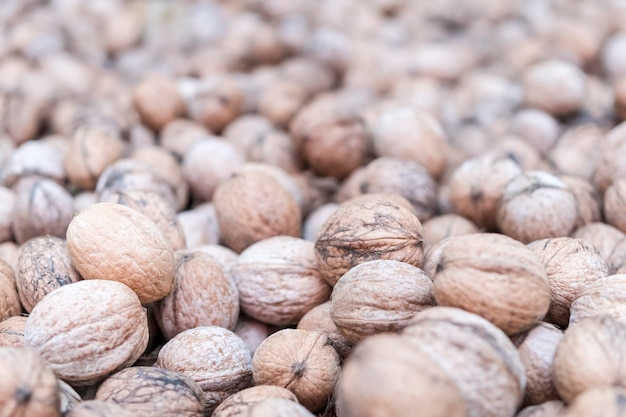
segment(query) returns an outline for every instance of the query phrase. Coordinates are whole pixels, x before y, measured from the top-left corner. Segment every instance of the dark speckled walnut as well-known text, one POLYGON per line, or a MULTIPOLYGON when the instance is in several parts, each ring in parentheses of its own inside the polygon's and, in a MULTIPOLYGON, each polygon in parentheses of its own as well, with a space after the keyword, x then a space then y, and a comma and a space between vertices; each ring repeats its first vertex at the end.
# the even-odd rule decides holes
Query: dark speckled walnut
POLYGON ((160 417, 203 417, 204 399, 202 390, 195 381, 180 373, 160 368, 152 367, 137 366, 128 368, 110 376, 99 387, 95 398, 98 400, 111 401, 136 415, 160 417))
POLYGON ((247 388, 232 395, 222 402, 213 413, 211 417, 239 417, 247 414, 254 405, 268 398, 276 398, 288 400, 297 403, 297 397, 289 389, 274 385, 258 385, 253 387, 247 388))

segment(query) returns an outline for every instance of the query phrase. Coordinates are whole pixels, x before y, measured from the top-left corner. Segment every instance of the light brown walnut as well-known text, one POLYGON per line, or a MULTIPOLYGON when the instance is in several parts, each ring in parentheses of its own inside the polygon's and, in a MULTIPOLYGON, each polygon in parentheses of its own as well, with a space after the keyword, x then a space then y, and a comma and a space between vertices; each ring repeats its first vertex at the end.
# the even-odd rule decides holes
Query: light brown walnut
POLYGON ((8 188, 0 187, 0 199, 3 203, 0 207, 0 242, 5 242, 13 239, 12 220, 13 208, 17 197, 15 192, 8 188))
POLYGON ((269 398, 260 401, 252 406, 249 413, 249 417, 314 417, 316 416, 303 406, 296 402, 281 398, 269 398))
POLYGON ((352 349, 354 343, 349 340, 339 329, 332 319, 331 314, 331 302, 328 301, 313 308, 306 313, 299 322, 297 326, 298 329, 313 331, 318 331, 324 333, 327 337, 329 342, 339 353, 342 358, 346 358, 352 349))
POLYGON ((564 413, 566 409, 565 405, 562 401, 558 400, 551 400, 553 401, 548 401, 541 404, 529 406, 522 409, 515 417, 561 417, 564 413))
POLYGON ((626 234, 618 229, 605 223, 595 222, 580 227, 573 233, 573 237, 587 240, 597 249, 607 264, 608 268, 608 275, 615 274, 617 270, 626 265, 626 234))
POLYGON ((430 245, 433 245, 446 238, 456 236, 467 234, 478 233, 479 231, 478 227, 471 221, 462 216, 453 213, 436 216, 423 223, 422 234, 426 243, 430 245))
POLYGON ((250 414, 253 407, 260 402, 270 398, 287 400, 292 402, 297 403, 297 398, 290 390, 274 385, 258 385, 240 391, 230 396, 219 405, 212 414, 212 417, 236 417, 250 414))
POLYGON ((79 403, 72 407, 63 417, 132 417, 134 414, 128 411, 121 406, 113 402, 97 400, 87 400, 79 403))
POLYGON ((619 387, 606 387, 591 389, 586 391, 576 398, 567 410, 565 414, 566 417, 626 417, 626 390, 621 386, 619 387))
POLYGON ((601 220, 601 201, 597 191, 589 181, 582 178, 572 176, 562 175, 558 177, 562 182, 566 184, 571 191, 576 201, 577 216, 576 228, 593 222, 597 222, 601 220))
POLYGON ((214 203, 203 203, 189 210, 183 211, 177 214, 177 220, 181 225, 185 239, 187 249, 195 249, 204 245, 217 245, 220 241, 220 229, 216 213, 214 203))
POLYGON ((608 187, 604 195, 604 205, 603 203, 604 216, 607 222, 617 228, 626 233, 626 178, 621 178, 614 181, 612 185, 608 187))
POLYGON ((14 273, 10 267, 5 262, 0 262, 0 286, 0 322, 14 316, 18 316, 21 312, 22 308, 17 290, 16 290, 14 273))
POLYGON ((49 179, 61 184, 65 181, 66 177, 63 164, 65 151, 49 142, 45 140, 38 140, 36 141, 28 141, 16 148, 11 154, 0 174, 0 178, 3 184, 8 187, 12 187, 22 178, 30 176, 36 176, 42 179, 49 179))
POLYGON ((615 274, 599 279, 594 282, 581 291, 573 301, 571 305, 569 323, 571 325, 575 324, 589 317, 604 315, 608 315, 619 321, 626 323, 626 275, 622 274, 615 274))
POLYGON ((169 122, 181 115, 185 112, 185 106, 182 98, 178 91, 174 81, 163 75, 156 73, 151 73, 143 76, 141 80, 135 87, 132 94, 133 103, 143 123, 156 131, 160 130, 169 122))
POLYGON ((270 326, 264 323, 246 316, 245 314, 240 314, 236 325, 234 331, 246 344, 253 355, 257 347, 267 338, 270 333, 270 326))
POLYGON ((159 136, 159 145, 180 159, 184 156, 193 144, 204 137, 209 135, 209 131, 202 125, 189 119, 177 118, 166 124, 161 130, 159 136))
POLYGON ((9 347, 24 347, 24 329, 26 324, 27 316, 17 315, 8 318, 0 322, 0 346, 9 347))

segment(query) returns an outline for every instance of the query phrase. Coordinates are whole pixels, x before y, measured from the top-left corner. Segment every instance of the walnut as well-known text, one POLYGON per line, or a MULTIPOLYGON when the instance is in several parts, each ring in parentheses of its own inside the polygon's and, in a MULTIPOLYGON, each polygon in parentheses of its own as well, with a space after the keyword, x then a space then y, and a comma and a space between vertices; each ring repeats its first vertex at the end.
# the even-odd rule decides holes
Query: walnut
POLYGON ((212 326, 198 327, 181 332, 165 344, 159 352, 155 366, 184 374, 197 382, 204 392, 205 409, 209 414, 226 398, 236 392, 248 387, 252 384, 252 366, 250 353, 245 343, 236 335, 227 329, 212 326))
POLYGON ((72 407, 63 417, 130 417, 134 414, 113 402, 97 400, 87 400, 79 403, 72 407))
POLYGON ((608 274, 608 267, 598 251, 587 240, 563 237, 552 239, 546 239, 535 241, 527 245, 543 264, 546 271, 551 292, 551 305, 545 320, 564 328, 568 326, 569 319, 569 312, 571 303, 587 287, 608 274))
POLYGON ((325 407, 333 393, 340 372, 339 355, 335 349, 328 344, 327 338, 323 333, 296 329, 283 329, 269 336, 257 349, 254 355, 252 363, 254 379, 256 385, 268 384, 282 386, 293 392, 303 406, 312 411, 319 411, 325 407))
POLYGON ((108 377, 99 387, 95 396, 95 400, 109 401, 117 404, 129 412, 144 416, 161 416, 172 417, 176 416, 193 417, 202 417, 204 408, 204 398, 202 389, 191 378, 176 372, 154 367, 134 366, 120 371, 108 377))
POLYGON ((183 158, 184 156, 195 142, 209 135, 209 131, 201 124, 187 119, 174 119, 168 123, 161 129, 159 137, 159 144, 178 158, 183 158))
POLYGON ((373 334, 398 331, 406 326, 415 313, 434 305, 433 284, 431 280, 421 269, 409 264, 392 260, 375 260, 362 263, 352 268, 341 277, 332 289, 330 313, 332 320, 342 333, 352 342, 356 343, 373 334))
POLYGON ((98 195, 94 192, 82 192, 74 195, 74 202, 75 212, 79 212, 88 207, 92 205, 97 203, 99 199, 98 195))
POLYGON ((367 194, 344 202, 328 219, 322 228, 315 243, 316 259, 322 276, 329 284, 334 285, 344 273, 354 266, 370 260, 383 259, 396 260, 420 267, 422 263, 424 242, 421 233, 421 223, 411 209, 410 203, 402 197, 382 194, 367 194))
POLYGON ((565 404, 561 401, 557 400, 548 401, 538 405, 533 405, 522 409, 515 417, 557 417, 561 416, 565 412, 566 408, 565 404))
POLYGON ((4 185, 10 187, 14 185, 22 178, 30 176, 35 176, 45 179, 51 179, 58 183, 62 184, 66 176, 63 165, 64 155, 64 151, 56 147, 52 144, 43 140, 25 142, 13 151, 3 168, 0 177, 4 185))
POLYGON ((452 379, 465 403, 468 417, 513 416, 523 398, 526 382, 523 364, 515 347, 502 331, 486 320, 476 315, 459 309, 446 307, 433 307, 417 313, 410 324, 402 332, 402 337, 410 341, 414 349, 422 354, 427 362, 437 364, 442 370, 441 375, 452 379))
POLYGON ((166 338, 170 339, 185 330, 200 326, 220 326, 231 330, 235 327, 239 311, 239 295, 235 283, 217 260, 210 255, 196 250, 184 250, 175 253, 176 264, 174 286, 171 292, 160 301, 158 320, 162 331, 166 338))
POLYGON ((214 245, 220 243, 220 229, 215 208, 213 203, 203 203, 195 208, 178 213, 177 218, 182 227, 187 249, 194 249, 207 244, 214 245))
POLYGON ((281 398, 268 398, 258 402, 251 407, 249 416, 253 417, 316 417, 303 406, 293 401, 281 398))
POLYGON ((566 415, 569 417, 579 417, 602 416, 621 417, 626 416, 626 408, 624 404, 626 401, 626 390, 621 386, 605 386, 607 387, 596 388, 588 390, 582 393, 575 399, 567 410, 566 415))
POLYGON ((586 90, 586 81, 585 74, 577 66, 565 61, 553 59, 537 63, 532 66, 525 72, 523 81, 524 91, 524 101, 527 106, 545 111, 555 116, 563 116, 581 109, 585 100, 586 90))
POLYGON ((441 366, 433 361, 428 355, 417 349, 404 337, 388 334, 380 334, 368 338, 357 346, 346 362, 336 390, 338 415, 349 417, 363 417, 388 416, 405 417, 414 416, 418 408, 421 416, 428 417, 458 417, 468 415, 462 396, 452 378, 446 375, 441 366))
POLYGON ((17 196, 15 192, 7 188, 0 186, 0 200, 4 203, 0 205, 0 242, 10 241, 13 237, 12 224, 12 218, 13 210, 17 196))
POLYGON ((53 371, 39 355, 32 349, 9 347, 3 347, 0 351, 0 364, 4 374, 0 385, 0 389, 3 394, 0 400, 0 407, 6 415, 16 416, 20 415, 32 417, 60 417, 60 406, 59 385, 53 371))
POLYGON ((578 177, 563 175, 559 176, 559 178, 571 191, 576 201, 576 207, 578 215, 578 219, 576 223, 576 228, 586 224, 600 221, 601 217, 600 198, 597 191, 589 181, 578 177))
POLYGON ((21 254, 18 261, 19 267, 16 278, 17 289, 22 305, 27 312, 31 312, 34 306, 47 294, 60 287, 77 281, 81 279, 80 275, 71 264, 70 257, 65 240, 51 236, 42 236, 27 241, 22 247, 21 254))
POLYGON ((626 382, 626 374, 622 371, 625 367, 623 352, 625 348, 626 334, 626 325, 606 315, 584 319, 568 328, 562 340, 558 345, 554 359, 553 381, 560 396, 566 403, 571 403, 577 396, 590 389, 603 387, 618 386, 623 387, 626 382))
POLYGON ((210 255, 214 257, 227 273, 230 274, 230 268, 237 262, 238 254, 232 250, 224 246, 216 244, 206 244, 195 248, 197 251, 205 253, 210 255))
POLYGON ((259 241, 245 249, 239 256, 236 263, 230 271, 238 287, 242 311, 249 316, 265 323, 281 326, 297 323, 305 313, 315 306, 328 300, 332 289, 322 278, 316 262, 313 243, 294 237, 278 236, 259 241))
POLYGON ((571 325, 579 322, 589 317, 603 315, 608 315, 619 321, 626 323, 626 312, 624 300, 626 300, 626 275, 619 274, 604 277, 595 281, 582 290, 573 301, 571 304, 569 325, 571 325))
POLYGON ((24 330, 27 318, 26 316, 17 316, 17 315, 8 318, 0 322, 0 346, 5 347, 24 347, 24 330))
POLYGON ((20 315, 22 307, 20 303, 20 299, 16 287, 14 272, 5 262, 0 261, 0 317, 0 321, 6 320, 10 317, 20 315))
POLYGON ((236 325, 234 331, 246 344, 253 355, 257 347, 267 338, 270 333, 270 329, 268 325, 264 323, 246 316, 247 315, 240 314, 236 325))
POLYGON ((311 95, 323 92, 331 89, 336 79, 336 74, 326 65, 316 60, 301 56, 295 56, 285 60, 281 64, 281 73, 283 78, 292 82, 296 83, 304 88, 311 95))
POLYGON ((230 396, 221 403, 215 410, 212 415, 214 417, 234 417, 242 415, 246 415, 251 412, 251 408, 263 400, 272 398, 279 399, 284 399, 292 402, 297 403, 297 397, 289 390, 285 388, 273 385, 258 385, 240 391, 230 396))
POLYGON ((0 123, 1 130, 7 133, 17 146, 27 141, 34 139, 39 131, 41 122, 43 118, 44 108, 45 103, 43 103, 32 95, 14 88, 14 89, 3 91, 0 95, 0 113, 2 116, 0 123))
POLYGON ((622 178, 613 182, 613 184, 607 188, 604 197, 604 203, 603 207, 604 211, 604 216, 607 222, 626 233, 626 178, 622 178))
POLYGON ((170 293, 173 284, 175 268, 174 256, 169 244, 155 223, 139 212, 123 205, 112 203, 98 203, 76 214, 67 230, 67 247, 71 257, 72 263, 83 278, 114 280, 124 283, 136 292, 142 303, 146 303, 158 300, 170 293))
POLYGON ((626 176, 626 169, 622 162, 626 156, 626 122, 622 122, 613 128, 598 142, 593 145, 597 148, 597 157, 594 159, 593 170, 591 177, 593 183, 602 193, 616 180, 626 176))
POLYGON ((289 136, 281 130, 271 129, 259 134, 256 139, 246 151, 245 156, 248 161, 263 163, 276 166, 291 174, 298 174, 302 168, 302 163, 298 155, 294 144, 289 136))
POLYGON ((594 161, 598 152, 598 143, 602 141, 603 131, 599 126, 589 123, 567 129, 559 139, 556 145, 550 152, 548 158, 551 164, 560 172, 564 174, 589 179, 592 173, 594 165, 594 161))
POLYGON ((338 209, 339 205, 335 203, 327 203, 310 212, 304 221, 302 234, 304 239, 310 241, 314 242, 316 241, 323 226, 327 219, 338 209))
POLYGON ((132 364, 144 352, 148 342, 148 324, 146 312, 135 293, 126 286, 115 281, 93 279, 81 281, 60 287, 42 299, 33 309, 27 320, 24 333, 25 346, 34 348, 47 361, 58 376, 68 382, 78 385, 88 385, 117 370, 132 364), (106 343, 102 343, 94 335, 106 336, 106 343))
POLYGON ((257 104, 259 114, 266 116, 275 126, 287 126, 294 116, 305 103, 309 95, 303 86, 294 82, 286 80, 283 80, 265 87, 262 91, 257 104))
POLYGON ((184 113, 185 109, 184 103, 180 95, 174 82, 161 74, 151 73, 143 76, 140 82, 135 87, 133 91, 133 104, 143 122, 152 129, 156 131, 160 130, 168 123, 184 113))
POLYGON ((626 265, 626 234, 622 232, 614 227, 604 223, 594 222, 578 228, 574 233, 572 237, 584 239, 592 243, 607 263, 609 275, 614 274, 621 267, 626 265))
POLYGON ((426 243, 433 245, 446 238, 456 236, 467 234, 478 233, 479 231, 477 226, 471 221, 462 216, 455 214, 444 214, 432 218, 423 223, 422 234, 426 243))
POLYGON ((7 268, 12 271, 10 275, 15 286, 15 280, 13 271, 18 269, 18 261, 20 253, 20 247, 10 240, 9 242, 0 243, 0 263, 0 271, 4 271, 6 267, 7 268))
POLYGON ((327 337, 329 342, 338 352, 342 358, 347 357, 351 350, 354 344, 339 329, 332 319, 331 314, 331 302, 328 301, 313 308, 306 313, 298 323, 297 328, 302 330, 317 331, 324 333, 327 337))
POLYGON ((509 128, 509 132, 519 136, 523 138, 536 149, 546 155, 555 144, 559 135, 559 123, 553 116, 542 110, 532 109, 524 109, 515 114, 510 123, 509 128))
POLYGON ((497 210, 497 223, 500 230, 510 236, 525 243, 544 238, 567 236, 573 231, 578 220, 577 202, 570 188, 563 182, 551 174, 541 171, 530 171, 516 177, 509 182, 505 188, 497 210))
POLYGON ((223 135, 229 143, 235 147, 241 155, 247 156, 249 151, 254 145, 258 138, 275 129, 270 121, 266 118, 257 114, 244 114, 236 119, 224 130, 223 135))
POLYGON ((205 126, 212 132, 219 133, 233 120, 242 113, 244 104, 244 92, 239 82, 231 76, 213 76, 201 80, 196 90, 187 104, 188 112, 193 120, 197 121, 205 126))

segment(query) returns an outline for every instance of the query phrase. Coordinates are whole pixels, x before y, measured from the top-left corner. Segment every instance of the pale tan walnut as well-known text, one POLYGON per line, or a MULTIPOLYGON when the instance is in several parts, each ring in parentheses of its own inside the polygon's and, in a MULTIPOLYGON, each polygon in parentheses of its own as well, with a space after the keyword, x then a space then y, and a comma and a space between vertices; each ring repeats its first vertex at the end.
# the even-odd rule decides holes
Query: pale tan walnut
POLYGON ((202 417, 204 408, 204 395, 202 390, 195 381, 180 373, 156 367, 134 366, 120 371, 110 376, 101 383, 94 398, 98 400, 114 402, 133 414, 147 417, 151 416, 182 417, 202 417))
POLYGON ((34 348, 48 363, 57 375, 67 382, 76 385, 90 385, 111 373, 128 366, 135 362, 148 346, 148 321, 146 311, 142 306, 136 294, 127 286, 115 281, 94 279, 81 281, 60 287, 43 298, 33 309, 27 320, 24 332, 25 346, 34 348))
POLYGON ((173 119, 161 129, 159 137, 159 145, 166 149, 180 159, 184 156, 195 142, 209 135, 209 131, 204 126, 197 122, 187 119, 173 119))
POLYGON ((262 322, 279 326, 297 324, 304 314, 312 308, 328 300, 332 289, 321 276, 315 257, 314 243, 297 238, 286 236, 277 236, 262 240, 246 248, 239 256, 236 263, 230 270, 238 289, 242 311, 249 316, 262 322))
POLYGON ((134 415, 132 412, 128 411, 123 407, 111 401, 91 400, 87 400, 79 403, 74 406, 64 414, 64 417, 130 417, 134 415))
POLYGON ((219 133, 233 120, 242 113, 244 104, 244 92, 239 82, 233 76, 215 76, 202 79, 187 104, 187 110, 192 119, 200 123, 206 127, 212 132, 219 133))
POLYGON ((563 415, 566 410, 566 406, 562 401, 558 400, 551 400, 537 405, 533 405, 523 408, 515 417, 559 417, 563 415))
POLYGON ((26 324, 27 316, 17 315, 8 318, 0 322, 0 346, 5 347, 24 347, 24 329, 26 324))
POLYGON ((539 239, 569 236, 574 229, 578 220, 577 201, 571 189, 562 181, 555 176, 543 171, 529 171, 512 179, 505 188, 497 210, 497 225, 502 232, 511 237, 526 243, 539 239))
POLYGON ((245 156, 248 161, 263 163, 276 166, 291 174, 297 175, 302 169, 302 163, 292 140, 285 132, 277 129, 272 129, 259 134, 256 139, 247 150, 245 156))
POLYGON ((524 101, 527 106, 545 111, 555 116, 563 116, 579 110, 583 107, 586 93, 586 77, 584 72, 575 65, 565 61, 553 59, 534 64, 526 70, 523 81, 524 93, 524 101))
POLYGON ((576 201, 576 207, 578 215, 578 219, 576 223, 576 227, 579 227, 589 223, 601 221, 601 200, 596 189, 593 186, 588 180, 578 177, 562 175, 558 178, 569 187, 576 201))
POLYGON ((16 290, 14 274, 11 268, 4 262, 0 262, 2 264, 2 270, 0 270, 0 322, 10 317, 17 316, 21 313, 22 308, 17 290, 16 290))
POLYGON ((316 242, 323 225, 334 212, 338 209, 339 205, 335 203, 327 203, 310 212, 304 221, 302 234, 304 239, 309 241, 316 242))
POLYGON ((237 321, 234 331, 246 344, 253 355, 257 347, 267 338, 270 333, 270 326, 264 323, 249 317, 243 314, 240 314, 237 321))
POLYGON ((432 280, 419 268, 406 263, 392 260, 375 260, 362 263, 352 268, 341 277, 332 290, 330 314, 332 320, 342 333, 352 342, 356 343, 373 334, 385 332, 396 332, 405 327, 416 313, 435 304, 432 280))
POLYGON ((53 236, 64 237, 74 211, 73 199, 70 193, 54 181, 45 179, 33 179, 27 178, 20 181, 16 186, 17 198, 13 210, 12 224, 13 228, 13 234, 17 243, 22 244, 31 238, 48 234, 53 236))
POLYGON ((490 149, 490 153, 497 157, 513 159, 524 171, 534 170, 548 170, 549 166, 543 161, 541 153, 524 139, 514 135, 508 134, 495 141, 490 149))
POLYGON ((11 89, 0 94, 0 112, 3 116, 0 125, 1 130, 7 133, 17 146, 27 141, 35 138, 40 127, 44 112, 43 103, 31 94, 27 94, 19 89, 11 89))
POLYGON ((259 385, 239 391, 230 396, 221 403, 213 412, 212 417, 233 417, 247 415, 251 412, 251 408, 260 402, 264 400, 272 398, 277 399, 282 399, 297 403, 297 398, 289 389, 274 385, 259 385))
POLYGON ((564 237, 560 238, 536 240, 526 246, 532 251, 543 264, 547 275, 551 293, 551 305, 546 317, 546 321, 553 323, 562 328, 567 327, 569 320, 569 312, 571 303, 585 289, 608 274, 608 267, 601 255, 593 245, 584 239, 564 237))
POLYGON ((74 196, 74 206, 77 213, 88 207, 98 202, 99 198, 95 192, 80 192, 74 196))
POLYGON ((139 83, 134 87, 132 95, 134 106, 138 113, 143 123, 155 131, 159 131, 169 122, 181 115, 185 112, 185 105, 174 81, 163 75, 155 73, 151 73, 143 76, 139 83))
POLYGON ((31 239, 22 246, 21 253, 18 262, 19 267, 16 277, 16 284, 21 303, 26 312, 31 312, 33 308, 43 297, 57 288, 77 281, 81 279, 80 275, 72 265, 70 257, 65 240, 51 236, 44 236, 31 239))
POLYGON ((251 355, 244 341, 228 329, 212 326, 190 329, 178 334, 164 345, 159 352, 155 366, 184 374, 197 382, 204 392, 205 411, 210 413, 227 397, 239 391, 252 385, 252 365, 251 355))
POLYGON ((283 78, 296 83, 304 88, 310 94, 317 94, 331 89, 336 79, 336 74, 328 66, 317 60, 301 56, 294 56, 282 62, 281 67, 281 73, 283 78))
POLYGON ((606 387, 590 389, 582 393, 575 399, 567 410, 564 416, 571 417, 622 417, 626 416, 626 390, 621 386, 608 386, 606 387))
POLYGON ((491 229, 496 228, 496 215, 498 203, 504 193, 505 188, 509 181, 521 174, 522 170, 518 163, 509 158, 486 155, 481 157, 467 160, 453 172, 450 181, 449 197, 451 205, 455 212, 471 220, 480 227, 491 229))
POLYGON ((509 125, 509 132, 524 138, 526 141, 543 154, 546 154, 555 144, 560 133, 559 123, 553 116, 543 111, 535 109, 523 109, 515 114, 509 125))
POLYGON ((5 416, 51 417, 61 416, 60 409, 59 385, 53 370, 47 365, 45 360, 32 349, 11 347, 5 347, 0 350, 0 366, 4 375, 0 383, 0 390, 3 394, 0 398, 0 408, 5 416))
POLYGON ((124 148, 124 144, 117 134, 106 127, 96 124, 82 126, 77 128, 72 135, 71 144, 65 156, 64 165, 65 171, 71 183, 85 190, 94 190, 100 176, 109 165, 123 156, 124 148))
POLYGON ((187 249, 193 249, 205 245, 217 245, 220 241, 220 229, 215 208, 213 203, 204 203, 189 210, 178 213, 177 218, 182 227, 187 249))
POLYGON ((301 404, 311 411, 319 411, 325 407, 332 395, 340 373, 340 361, 338 352, 328 343, 328 339, 323 333, 297 329, 283 329, 269 336, 257 349, 254 355, 252 363, 255 385, 276 385, 287 388, 295 394, 301 404))
POLYGON ((404 197, 382 194, 368 194, 343 202, 335 213, 331 215, 323 226, 315 243, 316 260, 322 276, 329 284, 334 285, 344 273, 356 265, 371 260, 384 259, 401 261, 418 267, 422 266, 424 242, 421 233, 422 225, 415 215, 409 202, 404 197))
POLYGON ((175 263, 173 251, 157 225, 137 210, 116 203, 98 203, 75 215, 67 230, 67 246, 73 265, 84 279, 102 279, 118 281, 127 285, 136 293, 143 304, 163 298, 172 291, 175 269, 175 263))
POLYGON ((617 228, 626 233, 626 178, 622 178, 613 182, 613 184, 607 188, 604 197, 604 203, 603 208, 604 212, 604 216, 607 222, 617 228))
POLYGON ((62 380, 58 379, 57 380, 60 388, 59 392, 61 413, 64 417, 68 411, 74 406, 81 402, 82 400, 81 396, 68 384, 62 380))
POLYGON ((588 390, 595 388, 615 386, 624 387, 626 383, 625 363, 626 359, 623 354, 626 347, 626 324, 616 320, 607 315, 587 318, 569 327, 558 346, 554 359, 554 369, 553 376, 554 384, 560 396, 566 403, 570 403, 579 395, 588 390))
POLYGON ((552 379, 554 355, 557 347, 563 336, 563 331, 549 323, 541 323, 529 331, 521 335, 516 342, 521 359, 524 366, 527 381, 524 402, 527 405, 535 405, 543 403, 547 401, 559 399, 558 395, 552 379))
POLYGON ((281 398, 269 398, 260 401, 252 406, 249 412, 249 417, 316 417, 312 413, 303 406, 293 401, 281 398))
POLYGON ((239 253, 254 243, 267 238, 280 235, 293 236, 300 236, 302 216, 299 203, 292 193, 275 175, 259 170, 238 170, 232 177, 221 184, 215 192, 213 200, 223 241, 229 247, 239 253))
POLYGON ((269 85, 264 88, 261 93, 257 103, 258 113, 268 118, 275 126, 287 126, 297 112, 305 103, 308 97, 308 93, 304 87, 292 81, 286 80, 283 80, 269 85))
POLYGON ((218 326, 233 330, 236 324, 239 313, 239 294, 235 283, 230 276, 214 257, 196 250, 184 250, 175 252, 176 265, 174 283, 171 293, 160 301, 157 319, 165 337, 169 339, 185 330, 200 326, 218 326))
POLYGON ((626 324, 626 275, 622 274, 615 274, 599 279, 581 291, 571 304, 569 325, 573 325, 589 317, 601 315, 608 315, 626 324))
POLYGON ((224 131, 223 135, 228 142, 233 145, 242 156, 247 156, 249 151, 257 142, 258 138, 275 129, 270 121, 266 118, 257 114, 244 114, 239 117, 230 123, 224 131))
POLYGON ((452 214, 445 214, 434 217, 428 220, 423 223, 422 234, 426 243, 430 245, 433 245, 446 238, 456 236, 480 232, 478 228, 473 222, 462 216, 450 213, 452 214))
POLYGON ((0 200, 2 203, 0 206, 0 242, 10 241, 13 237, 12 222, 13 208, 17 197, 15 192, 8 188, 2 187, 0 185, 0 200))
POLYGON ((6 270, 11 270, 10 276, 14 286, 15 284, 15 275, 13 271, 18 269, 18 262, 19 256, 21 251, 19 246, 12 241, 0 243, 0 263, 0 273, 2 273, 6 270))
POLYGON ((63 183, 66 175, 64 171, 63 162, 65 152, 49 142, 42 140, 29 141, 21 145, 13 151, 3 168, 0 177, 5 186, 11 187, 21 178, 29 176, 36 176, 53 180, 59 183, 63 183))
POLYGON ((341 331, 332 319, 331 314, 331 302, 328 301, 313 308, 306 313, 299 322, 297 326, 298 329, 313 331, 318 331, 324 333, 327 337, 329 342, 338 352, 342 358, 346 358, 351 351, 354 344, 341 331))
POLYGON ((598 145, 601 141, 604 133, 600 127, 593 123, 589 123, 567 129, 559 139, 556 145, 550 152, 548 159, 551 164, 561 173, 586 179, 590 179, 594 166, 594 161, 598 152, 598 145))
POLYGON ((606 262, 608 267, 608 275, 614 274, 619 269, 626 264, 626 234, 622 232, 618 229, 608 224, 598 222, 594 222, 583 226, 577 229, 572 236, 576 238, 584 239, 592 243, 606 262))
POLYGON ((604 137, 594 145, 598 148, 596 159, 595 157, 591 178, 593 183, 602 193, 616 180, 626 176, 626 168, 623 161, 626 156, 626 122, 622 122, 606 133, 604 137))
POLYGON ((446 374, 439 364, 431 360, 429 356, 418 350, 404 337, 390 334, 380 334, 366 339, 355 348, 345 364, 336 390, 338 415, 345 417, 373 417, 384 416, 407 417, 415 416, 418 409, 421 417, 459 417, 469 415, 460 392, 452 378, 446 374))
POLYGON ((213 256, 224 269, 226 271, 229 273, 231 267, 237 262, 238 254, 232 250, 224 246, 217 244, 205 244, 207 245, 202 245, 195 248, 197 251, 205 253, 213 256))
POLYGON ((550 289, 544 266, 534 253, 519 242, 506 236, 498 234, 485 233, 464 235, 444 239, 431 248, 425 259, 424 270, 434 280, 434 296, 438 305, 457 307, 482 316, 493 323, 507 334, 512 335, 533 327, 543 319, 550 306, 550 289))
POLYGON ((403 330, 402 335, 430 362, 436 363, 443 370, 442 374, 452 379, 464 400, 468 417, 496 417, 513 416, 523 400, 526 383, 524 368, 516 348, 502 331, 480 316, 456 308, 444 307, 435 307, 421 311, 415 315, 410 325, 403 330))
POLYGON ((154 222, 158 227, 174 252, 186 248, 186 243, 183 228, 178 219, 176 211, 161 195, 150 191, 130 190, 128 191, 120 191, 109 194, 104 202, 116 203, 129 207, 138 211, 154 222))

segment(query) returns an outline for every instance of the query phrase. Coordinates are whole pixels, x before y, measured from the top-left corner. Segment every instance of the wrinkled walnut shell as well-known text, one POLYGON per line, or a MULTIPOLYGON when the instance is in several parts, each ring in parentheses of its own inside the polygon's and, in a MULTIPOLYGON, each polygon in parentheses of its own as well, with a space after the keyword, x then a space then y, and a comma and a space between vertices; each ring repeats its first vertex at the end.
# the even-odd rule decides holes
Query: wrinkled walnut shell
POLYGON ((219 405, 212 414, 212 417, 234 417, 242 415, 248 415, 251 411, 250 409, 260 402, 270 398, 283 399, 297 403, 297 398, 290 390, 274 385, 258 385, 240 391, 230 396, 219 405))
POLYGON ((328 301, 313 308, 306 313, 299 322, 297 326, 298 329, 313 331, 318 331, 324 333, 328 338, 329 343, 337 350, 342 358, 347 357, 351 350, 354 344, 342 333, 334 322, 331 317, 331 302, 328 301))
POLYGON ((594 282, 581 291, 571 304, 569 324, 575 324, 589 317, 604 315, 608 315, 621 322, 626 324, 626 275, 620 274, 615 274, 599 279, 594 282))
POLYGON ((26 324, 27 316, 13 316, 6 319, 0 323, 0 346, 24 347, 24 329, 26 324))

